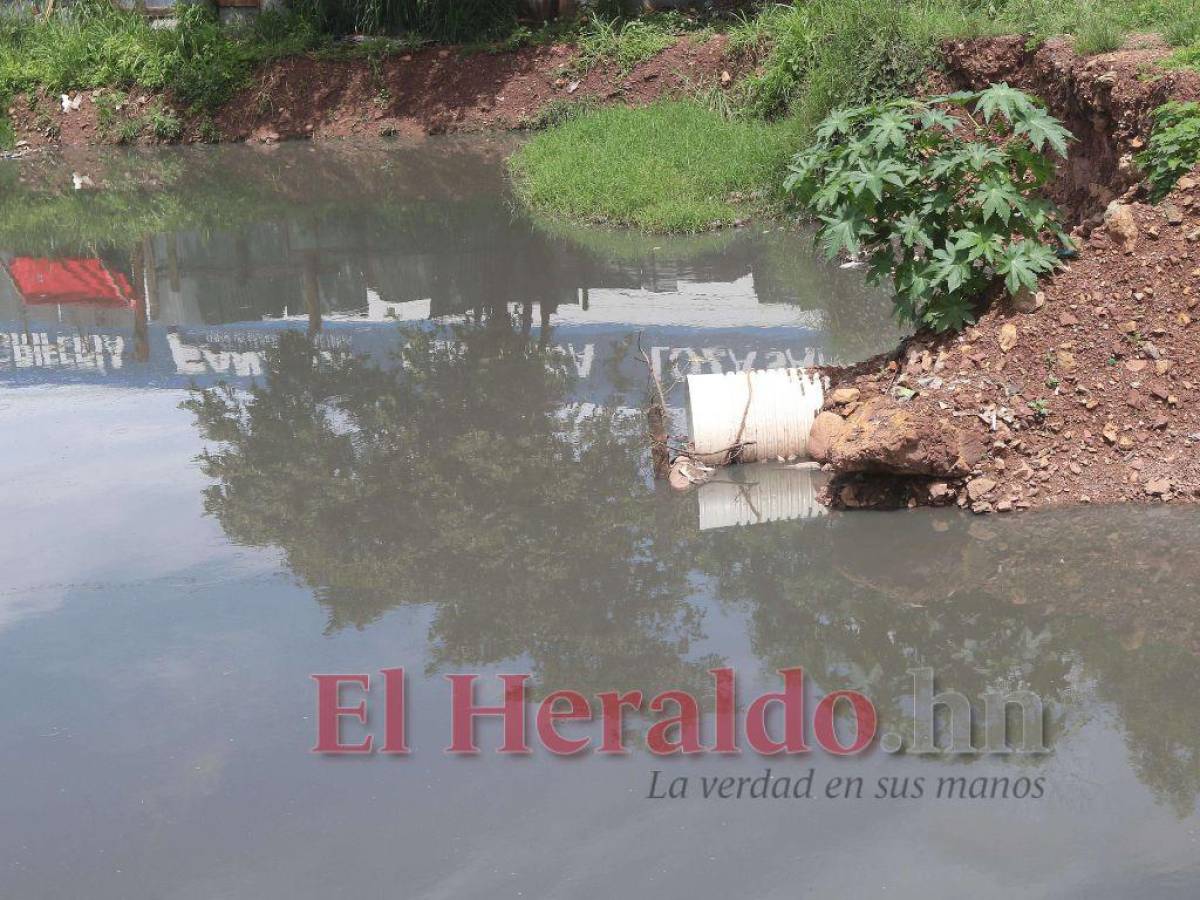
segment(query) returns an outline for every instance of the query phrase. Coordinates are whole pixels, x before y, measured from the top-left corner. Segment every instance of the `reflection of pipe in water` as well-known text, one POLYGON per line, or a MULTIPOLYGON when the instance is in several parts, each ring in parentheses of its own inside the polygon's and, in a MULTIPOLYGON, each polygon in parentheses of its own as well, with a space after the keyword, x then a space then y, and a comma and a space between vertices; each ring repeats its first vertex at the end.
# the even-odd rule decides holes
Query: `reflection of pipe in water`
POLYGON ((731 462, 753 462, 807 457, 807 440, 814 419, 824 403, 824 383, 820 375, 796 368, 717 374, 694 374, 687 377, 690 429, 694 452, 701 461, 711 465, 721 465, 731 462))
MULTIPOLYGON (((822 477, 816 469, 764 464, 737 470, 739 478, 714 480, 699 487, 699 526, 701 530, 817 517, 825 514, 825 508, 817 499, 822 477)), ((734 470, 725 470, 730 475, 734 470)))

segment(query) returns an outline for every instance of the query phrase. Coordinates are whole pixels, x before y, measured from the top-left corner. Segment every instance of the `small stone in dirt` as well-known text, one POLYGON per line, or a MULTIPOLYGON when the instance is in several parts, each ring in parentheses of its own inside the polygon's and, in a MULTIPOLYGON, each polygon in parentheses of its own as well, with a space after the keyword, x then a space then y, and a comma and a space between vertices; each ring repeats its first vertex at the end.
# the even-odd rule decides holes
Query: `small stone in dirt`
POLYGON ((1150 393, 1156 398, 1165 402, 1170 395, 1169 390, 1166 384, 1159 381, 1154 381, 1149 386, 1150 393))
POLYGON ((997 502, 995 507, 998 512, 1010 512, 1013 508, 1013 501, 1010 499, 1004 499, 997 502))
POLYGON ((834 390, 830 395, 830 401, 835 405, 843 405, 851 403, 858 400, 861 395, 859 388, 849 387, 851 388, 839 388, 834 390))
POLYGON ((1150 479, 1144 485, 1145 492, 1149 495, 1154 496, 1161 496, 1167 494, 1170 490, 1171 484, 1169 479, 1166 478, 1150 479))
POLYGON ((1132 251, 1139 235, 1139 229, 1130 207, 1117 201, 1113 201, 1107 207, 1103 217, 1105 229, 1123 248, 1127 252, 1132 251))
POLYGON ((1162 209, 1169 225, 1177 226, 1183 222, 1183 216, 1181 211, 1174 204, 1168 204, 1162 209))
POLYGON ((1059 318, 1060 327, 1068 327, 1078 325, 1079 321, 1076 316, 1068 312, 1064 312, 1059 318))
POLYGON ((1074 355, 1068 351, 1064 350, 1057 350, 1056 355, 1057 361, 1059 368, 1066 372, 1071 372, 1075 370, 1076 366, 1076 361, 1074 355))
POLYGON ((1012 323, 1005 323, 1000 329, 998 341, 1001 351, 1007 353, 1016 345, 1018 336, 1017 327, 1012 323))
POLYGON ((827 462, 829 458, 829 449, 845 426, 845 421, 835 413, 827 411, 823 411, 816 417, 810 430, 807 442, 808 455, 814 460, 821 462, 827 462))
POLYGON ((1115 426, 1111 423, 1105 425, 1102 434, 1105 441, 1110 444, 1116 444, 1118 439, 1118 432, 1115 426))
POLYGON ((971 501, 977 501, 985 496, 996 487, 996 481, 986 478, 975 478, 968 482, 966 487, 968 496, 971 501))
POLYGON ((1138 373, 1142 371, 1147 367, 1148 363, 1146 360, 1140 359, 1130 359, 1125 361, 1124 366, 1126 370, 1132 373, 1138 373))
POLYGON ((1126 435, 1122 435, 1117 442, 1118 448, 1123 451, 1127 451, 1132 450, 1135 444, 1132 438, 1126 435))
POLYGON ((1022 313, 1032 313, 1045 306, 1046 298, 1044 292, 1038 291, 1037 292, 1031 291, 1027 288, 1022 288, 1011 300, 1013 308, 1022 313))

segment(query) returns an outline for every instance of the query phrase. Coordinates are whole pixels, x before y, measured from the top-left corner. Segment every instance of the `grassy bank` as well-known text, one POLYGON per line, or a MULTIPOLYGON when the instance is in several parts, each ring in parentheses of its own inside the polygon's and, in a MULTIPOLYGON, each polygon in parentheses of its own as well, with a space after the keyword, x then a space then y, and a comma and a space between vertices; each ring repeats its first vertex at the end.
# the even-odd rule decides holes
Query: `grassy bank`
POLYGON ((626 225, 656 232, 695 232, 731 222, 743 215, 749 204, 765 202, 777 192, 777 176, 795 148, 798 136, 791 122, 772 123, 727 118, 697 101, 662 102, 643 108, 608 107, 584 112, 539 135, 515 154, 510 164, 518 194, 529 206, 543 212, 580 221, 626 225))
MULTIPOLYGON (((580 221, 621 223, 653 231, 692 231, 733 220, 746 209, 735 197, 773 198, 789 155, 804 146, 812 128, 834 108, 867 104, 915 93, 924 74, 939 63, 941 43, 948 39, 1024 33, 1033 44, 1057 34, 1074 34, 1079 52, 1096 53, 1116 49, 1130 32, 1157 32, 1178 50, 1171 63, 1183 66, 1200 60, 1200 0, 1135 0, 1121 4, 1097 0, 808 0, 794 5, 771 5, 727 29, 732 56, 757 62, 755 73, 725 92, 710 94, 707 102, 660 103, 645 110, 610 110, 587 112, 536 136, 513 160, 512 170, 519 195, 534 208, 580 221)), ((644 31, 628 26, 605 33, 605 56, 614 60, 655 46, 644 31)))

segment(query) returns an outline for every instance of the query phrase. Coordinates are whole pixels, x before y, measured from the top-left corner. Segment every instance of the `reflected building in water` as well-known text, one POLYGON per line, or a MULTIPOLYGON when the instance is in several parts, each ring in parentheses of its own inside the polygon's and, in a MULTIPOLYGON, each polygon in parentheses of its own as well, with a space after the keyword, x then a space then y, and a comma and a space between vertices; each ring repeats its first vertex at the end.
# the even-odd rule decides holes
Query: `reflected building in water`
MULTIPOLYGON (((313 198, 229 227, 163 230, 98 252, 94 245, 30 254, 0 248, 0 378, 31 382, 47 377, 114 377, 149 385, 180 386, 192 379, 248 379, 262 371, 262 349, 276 344, 281 330, 302 328, 324 348, 376 354, 390 341, 391 325, 514 315, 526 332, 579 357, 583 367, 601 372, 610 346, 640 331, 659 370, 730 371, 739 368, 818 364, 860 356, 891 343, 887 300, 864 289, 859 273, 842 272, 816 259, 796 234, 740 232, 684 238, 660 238, 580 230, 532 222, 515 212, 499 184, 476 185, 478 162, 451 157, 434 173, 408 173, 424 193, 401 204, 365 197, 313 198), (27 283, 39 267, 54 289, 33 295, 27 283), (91 295, 69 280, 66 272, 93 279, 91 295)), ((299 192, 311 165, 298 156, 276 174, 299 192)))

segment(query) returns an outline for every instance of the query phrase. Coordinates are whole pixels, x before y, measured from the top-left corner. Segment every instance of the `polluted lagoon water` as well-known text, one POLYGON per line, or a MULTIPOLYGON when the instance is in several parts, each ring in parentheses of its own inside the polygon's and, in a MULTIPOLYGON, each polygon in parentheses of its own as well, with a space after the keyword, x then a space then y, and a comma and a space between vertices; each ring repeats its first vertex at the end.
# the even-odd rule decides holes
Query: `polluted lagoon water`
MULTIPOLYGON (((863 289, 861 273, 819 262, 804 236, 775 227, 671 239, 534 222, 513 207, 504 185, 503 143, 440 140, 368 151, 345 147, 229 148, 28 160, 0 165, 0 404, 6 505, 0 595, 0 771, 4 771, 2 897, 540 897, 913 896, 1182 897, 1199 888, 1200 706, 1197 512, 1184 509, 1076 509, 983 520, 952 511, 828 513, 813 500, 819 474, 776 466, 744 466, 690 494, 666 492, 648 477, 641 348, 667 384, 689 373, 856 361, 895 343, 887 299, 863 289), (531 701, 551 691, 693 691, 710 709, 712 668, 732 667, 746 696, 780 688, 778 669, 800 666, 820 693, 851 688, 871 697, 885 726, 911 716, 913 669, 933 668, 940 686, 976 699, 992 691, 1030 690, 1044 702, 1048 754, 921 756, 906 754, 657 757, 637 743, 626 757, 498 756, 499 729, 483 727, 479 758, 449 756, 449 673, 528 673, 531 701), (314 673, 373 672, 400 665, 407 669, 409 756, 331 757, 309 752, 317 737, 314 673), (773 779, 863 778, 862 798, 703 800, 701 778, 759 778, 770 767, 773 779), (946 777, 1042 781, 1042 796, 951 800, 899 792, 946 777), (657 799, 661 783, 695 780, 686 799, 657 799)), ((676 388, 674 428, 686 428, 676 388)))

